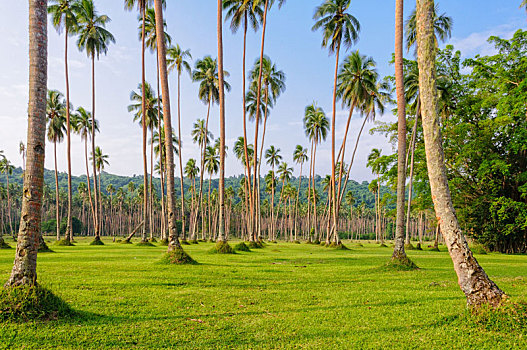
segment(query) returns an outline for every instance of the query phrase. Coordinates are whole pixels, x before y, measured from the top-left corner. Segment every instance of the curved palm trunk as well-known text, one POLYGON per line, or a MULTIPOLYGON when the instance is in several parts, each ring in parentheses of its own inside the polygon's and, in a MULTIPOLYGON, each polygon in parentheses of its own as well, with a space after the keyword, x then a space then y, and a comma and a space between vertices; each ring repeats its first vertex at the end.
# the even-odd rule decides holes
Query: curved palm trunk
POLYGON ((67 221, 65 237, 66 240, 73 240, 72 223, 72 193, 71 150, 71 133, 70 110, 70 101, 69 80, 68 57, 68 26, 69 25, 65 24, 65 66, 66 100, 66 112, 67 150, 67 156, 68 184, 68 198, 67 217, 67 221))
POLYGON ((98 202, 97 177, 95 155, 95 93, 95 57, 93 53, 92 58, 92 120, 91 134, 92 148, 92 161, 93 179, 94 193, 95 197, 94 204, 94 220, 95 240, 100 240, 99 221, 98 202))
MULTIPOLYGON (((263 151, 266 132, 266 127, 268 116, 268 107, 267 109, 269 90, 269 86, 266 86, 265 91, 265 103, 266 109, 264 115, 264 121, 262 137, 262 142, 260 148, 260 155, 259 160, 263 159, 263 151)), ((259 199, 257 208, 258 210, 258 215, 257 226, 258 238, 261 239, 261 224, 260 203, 259 199)), ((261 160, 258 164, 257 177, 258 181, 257 182, 257 188, 259 194, 260 192, 260 177, 261 160)))
MULTIPOLYGON (((340 41, 337 45, 336 54, 336 60, 334 78, 333 104, 332 125, 332 160, 331 193, 331 198, 330 211, 333 207, 333 225, 336 231, 337 229, 337 216, 336 193, 336 173, 335 169, 336 163, 335 153, 336 123, 336 105, 337 91, 338 69, 339 63, 340 45, 340 41)), ((337 234, 334 236, 338 236, 337 234)))
POLYGON ((11 208, 10 194, 9 177, 10 166, 8 163, 6 171, 6 183, 7 189, 6 187, 7 197, 7 214, 9 223, 10 233, 14 238, 14 232, 12 223, 11 208))
MULTIPOLYGON (((156 61, 157 77, 157 91, 158 97, 157 101, 158 111, 158 124, 159 146, 159 156, 160 160, 159 163, 160 169, 161 195, 161 239, 163 240, 167 239, 166 230, 166 217, 165 198, 164 191, 165 193, 164 176, 164 163, 163 150, 161 149, 163 142, 161 139, 162 135, 162 122, 160 112, 161 114, 160 95, 160 79, 159 62, 156 61)), ((157 46, 156 48, 156 54, 157 52, 157 46)), ((181 155, 181 149, 179 154, 181 155)), ((181 141, 181 135, 180 138, 181 141)), ((153 168, 152 171, 153 174, 153 168)))
POLYGON ((502 300, 504 293, 488 276, 473 256, 461 229, 452 202, 446 171, 439 121, 437 114, 437 93, 435 63, 436 49, 435 45, 433 20, 434 0, 417 0, 417 37, 419 76, 419 84, 422 108, 422 119, 428 172, 435 211, 458 278, 458 284, 466 296, 468 305, 475 306, 486 304, 497 306, 502 300))
POLYGON ((310 200, 311 194, 312 175, 313 163, 313 151, 314 147, 313 145, 313 141, 311 141, 310 161, 309 178, 308 182, 307 201, 307 229, 309 237, 307 241, 311 241, 311 198, 310 200))
POLYGON ((203 189, 204 169, 205 155, 206 141, 208 134, 208 125, 210 113, 211 103, 211 98, 209 97, 207 113, 205 132, 205 135, 201 146, 202 148, 201 168, 200 173, 200 183, 199 204, 200 204, 199 208, 196 208, 195 219, 197 225, 198 212, 201 211, 202 231, 202 239, 204 239, 205 217, 203 214, 203 189))
POLYGON ((153 146, 154 148, 153 139, 153 135, 154 131, 153 126, 153 124, 151 130, 150 128, 151 133, 151 137, 150 158, 150 175, 149 184, 150 192, 149 190, 150 196, 150 201, 149 205, 150 209, 150 239, 153 240, 154 222, 153 218, 154 216, 154 199, 153 176, 154 169, 153 160, 153 146))
POLYGON ((59 198, 58 176, 57 161, 57 151, 56 140, 54 143, 54 158, 55 176, 55 180, 56 208, 56 237, 57 241, 60 240, 60 229, 59 198))
POLYGON ((96 223, 96 219, 94 206, 92 197, 91 192, 90 177, 89 172, 88 151, 88 141, 86 136, 85 141, 85 163, 86 167, 87 183, 88 194, 92 216, 94 231, 95 229, 96 223))
POLYGON ((165 146, 166 160, 167 182, 167 202, 169 233, 169 238, 168 253, 177 249, 182 249, 178 237, 175 214, 175 206, 176 200, 174 190, 174 168, 171 118, 170 101, 166 60, 166 50, 163 23, 162 0, 155 0, 156 33, 157 39, 158 59, 161 75, 160 73, 163 101, 163 105, 165 132, 165 146))
MULTIPOLYGON (((405 196, 406 170, 406 112, 405 108, 406 102, 404 94, 403 57, 403 8, 404 0, 396 0, 395 29, 395 71, 397 100, 398 122, 398 164, 397 187, 396 220, 395 244, 392 259, 406 259, 406 254, 404 248, 404 228, 405 220, 404 216, 405 196)), ((407 243, 409 243, 409 236, 407 231, 407 243)), ((409 207, 410 205, 411 199, 409 199, 409 207)))
POLYGON ((415 143, 418 119, 417 115, 416 118, 412 134, 410 149, 411 153, 410 170, 409 189, 407 209, 406 228, 406 244, 410 244, 410 218, 411 206, 413 186, 414 164, 415 147, 415 143))
MULTIPOLYGON (((254 223, 256 223, 260 214, 258 210, 258 204, 260 201, 260 197, 259 190, 256 185, 257 183, 257 177, 258 175, 256 169, 258 162, 257 156, 258 144, 258 131, 260 115, 261 98, 261 94, 263 71, 262 71, 264 51, 267 20, 268 6, 269 0, 265 0, 261 42, 261 46, 259 66, 259 73, 257 89, 257 97, 256 116, 255 120, 256 124, 255 126, 254 159, 254 168, 255 170, 253 182, 254 192, 254 202, 255 212, 254 223)), ((253 226, 253 240, 259 239, 259 237, 256 237, 256 232, 253 226)))
POLYGON ((142 234, 141 241, 144 242, 147 240, 147 229, 149 216, 148 213, 149 209, 148 204, 148 176, 147 153, 147 136, 146 113, 145 79, 145 8, 143 5, 141 9, 142 21, 142 58, 141 56, 142 64, 142 100, 141 104, 142 110, 142 150, 144 174, 143 179, 143 185, 144 189, 143 198, 143 219, 144 223, 142 227, 142 234))
POLYGON ((37 278, 36 268, 41 225, 41 212, 44 178, 45 139, 46 121, 47 64, 47 1, 41 0, 29 0, 29 95, 28 118, 27 151, 27 166, 24 176, 23 192, 27 195, 22 196, 22 207, 17 246, 13 268, 9 279, 4 287, 11 287, 23 285, 35 285, 37 278))

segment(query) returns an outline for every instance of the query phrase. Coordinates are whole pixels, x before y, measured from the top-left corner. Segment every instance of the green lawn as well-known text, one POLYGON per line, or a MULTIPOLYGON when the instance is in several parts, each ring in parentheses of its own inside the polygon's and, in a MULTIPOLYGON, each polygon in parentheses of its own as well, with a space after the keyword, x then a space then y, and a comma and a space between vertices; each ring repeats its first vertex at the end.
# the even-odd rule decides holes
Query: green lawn
MULTIPOLYGON (((67 301, 80 315, 74 319, 20 324, 10 322, 0 323, 0 348, 111 348, 115 349, 144 348, 212 349, 235 348, 265 349, 270 348, 348 349, 352 348, 391 349, 484 349, 527 348, 527 333, 491 332, 468 326, 461 318, 465 311, 465 299, 457 284, 451 261, 446 252, 410 251, 409 255, 422 270, 406 272, 388 272, 379 268, 391 256, 391 248, 380 248, 372 244, 341 251, 305 244, 269 244, 263 249, 228 256, 210 254, 211 242, 184 247, 201 264, 192 266, 172 266, 159 263, 166 247, 141 247, 106 242, 106 246, 90 246, 82 239, 75 247, 51 246, 55 253, 40 254, 38 260, 39 282, 67 301)), ((489 275, 514 299, 527 299, 527 256, 477 255, 489 275)), ((12 250, 0 250, 0 281, 6 281, 10 272, 14 254, 12 250)))

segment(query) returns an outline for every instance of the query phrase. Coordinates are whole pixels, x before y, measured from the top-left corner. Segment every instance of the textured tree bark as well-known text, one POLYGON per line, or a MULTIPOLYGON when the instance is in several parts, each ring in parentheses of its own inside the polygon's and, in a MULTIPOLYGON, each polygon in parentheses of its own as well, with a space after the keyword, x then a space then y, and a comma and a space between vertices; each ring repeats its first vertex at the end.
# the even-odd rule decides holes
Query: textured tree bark
POLYGON ((505 295, 487 275, 472 254, 458 222, 451 198, 446 170, 437 110, 437 94, 435 61, 436 51, 433 22, 434 0, 417 0, 417 36, 419 76, 419 84, 422 107, 422 116, 427 164, 432 196, 437 219, 454 265, 454 269, 458 277, 458 284, 466 296, 468 305, 475 306, 486 304, 497 306, 505 295))
POLYGON ((65 237, 66 240, 73 240, 72 223, 72 194, 71 161, 71 133, 70 110, 69 76, 68 63, 68 25, 66 20, 65 22, 65 73, 66 95, 66 120, 67 142, 67 157, 68 179, 68 198, 67 219, 67 223, 65 237))
POLYGON ((60 224, 59 203, 59 199, 60 201, 59 194, 58 179, 57 158, 57 149, 56 140, 54 143, 54 156, 55 178, 55 194, 56 196, 55 201, 56 209, 55 207, 56 217, 56 237, 57 241, 60 240, 60 224))
POLYGON ((36 270, 41 226, 41 213, 43 186, 45 151, 46 112, 47 74, 47 0, 29 0, 29 94, 28 117, 27 152, 27 162, 24 177, 21 219, 14 263, 10 278, 6 283, 5 287, 36 284, 37 276, 36 270))
POLYGON ((398 122, 398 167, 397 190, 396 217, 396 223, 395 244, 392 259, 406 259, 406 254, 404 248, 405 209, 404 211, 405 201, 406 165, 406 113, 405 108, 406 103, 404 93, 403 51, 403 0, 396 0, 395 19, 395 71, 397 100, 398 122))
POLYGON ((223 47, 222 24, 223 24, 222 15, 223 11, 222 6, 223 0, 218 0, 217 20, 218 42, 218 68, 220 115, 220 158, 219 191, 219 224, 218 241, 222 242, 226 241, 225 228, 225 223, 224 219, 225 215, 224 188, 225 166, 225 103, 223 61, 223 47))
POLYGON ((95 114, 95 54, 92 54, 92 123, 91 127, 92 155, 93 184, 94 190, 94 224, 95 240, 100 240, 100 231, 99 222, 100 218, 99 205, 99 200, 97 182, 97 176, 95 156, 95 122, 96 124, 95 114))
POLYGON ((146 79, 145 74, 145 2, 142 2, 141 10, 142 22, 142 86, 142 100, 141 105, 142 109, 142 150, 144 174, 143 183, 143 221, 146 223, 143 225, 142 232, 141 241, 146 243, 147 237, 147 229, 149 216, 148 214, 149 210, 148 205, 148 176, 147 153, 147 142, 146 107, 145 84, 146 79))
POLYGON ((168 253, 177 249, 182 249, 178 236, 175 214, 175 206, 176 200, 174 190, 175 190, 174 171, 174 158, 172 138, 171 113, 170 108, 170 99, 167 68, 166 61, 166 53, 165 38, 163 24, 162 0, 155 0, 156 34, 157 37, 158 59, 160 70, 160 76, 163 100, 163 105, 165 132, 165 151, 166 155, 167 187, 167 207, 169 235, 168 253))

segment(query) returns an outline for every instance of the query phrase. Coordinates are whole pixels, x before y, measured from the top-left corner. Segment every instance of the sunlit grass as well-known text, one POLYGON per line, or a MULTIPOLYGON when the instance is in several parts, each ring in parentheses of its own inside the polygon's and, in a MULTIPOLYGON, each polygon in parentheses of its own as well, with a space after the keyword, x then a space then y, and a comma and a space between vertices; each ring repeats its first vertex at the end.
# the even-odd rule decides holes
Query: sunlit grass
MULTIPOLYGON (((204 349, 227 348, 297 348, 328 349, 371 348, 468 349, 527 348, 526 333, 489 331, 471 326, 461 320, 465 310, 465 299, 457 284, 451 261, 443 246, 442 252, 410 251, 409 256, 421 269, 410 271, 391 271, 380 268, 389 260, 393 248, 379 248, 377 244, 362 242, 363 247, 345 241, 350 250, 338 250, 317 245, 285 243, 267 244, 265 248, 225 255, 210 253, 214 243, 187 244, 184 249, 197 261, 198 265, 169 265, 161 263, 166 246, 144 247, 114 243, 106 239, 103 246, 89 246, 90 239, 77 239, 74 247, 50 245, 55 252, 39 254, 38 277, 40 283, 64 299, 80 316, 74 319, 39 323, 14 324, 10 322, 0 323, 0 348, 131 348, 189 348, 204 349)), ((527 256, 489 254, 476 255, 490 276, 514 299, 527 299, 527 256)), ((15 250, 0 250, 0 283, 9 277, 15 250)))

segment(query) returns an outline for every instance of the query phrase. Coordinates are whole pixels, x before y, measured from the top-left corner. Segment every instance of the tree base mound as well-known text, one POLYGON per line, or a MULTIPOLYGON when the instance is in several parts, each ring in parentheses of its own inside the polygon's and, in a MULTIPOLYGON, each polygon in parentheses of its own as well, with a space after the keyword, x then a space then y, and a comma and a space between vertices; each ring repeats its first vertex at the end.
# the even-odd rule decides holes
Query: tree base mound
POLYGON ((183 245, 189 245, 192 243, 190 243, 186 240, 182 240, 179 242, 183 245))
POLYGON ((218 241, 215 245, 210 251, 211 253, 220 254, 235 254, 235 252, 231 246, 225 241, 218 241))
POLYGON ((416 248, 410 243, 404 245, 404 249, 409 251, 410 250, 416 250, 416 248))
POLYGON ((149 239, 149 242, 153 243, 157 243, 157 240, 153 237, 149 239))
POLYGON ((527 329, 527 302, 523 301, 514 302, 505 297, 497 307, 493 307, 487 304, 476 308, 474 307, 469 309, 464 317, 464 321, 471 326, 484 329, 488 331, 501 333, 506 332, 514 332, 525 333, 525 329, 527 329))
POLYGON ((199 244, 198 240, 194 239, 195 240, 191 240, 190 243, 193 244, 199 244))
POLYGON ((11 246, 5 242, 3 238, 0 237, 0 249, 11 249, 11 246))
POLYGON ((121 244, 133 244, 130 240, 126 240, 126 239, 119 242, 121 244))
POLYGON ((155 247, 155 245, 148 241, 141 241, 135 244, 137 245, 135 246, 155 247))
POLYGON ((364 247, 361 243, 355 243, 351 245, 354 247, 360 247, 358 248, 364 247))
POLYGON ((316 239, 318 240, 313 241, 312 245, 313 244, 316 245, 320 245, 321 244, 320 240, 316 239))
POLYGON ((159 242, 161 246, 168 246, 168 242, 169 243, 167 238, 160 240, 159 242))
POLYGON ((70 240, 64 239, 62 239, 57 241, 53 244, 55 245, 60 246, 74 246, 74 245, 70 240))
POLYGON ((383 267, 383 269, 390 271, 407 271, 418 270, 419 268, 416 264, 407 257, 402 257, 398 258, 392 257, 383 267))
POLYGON ((240 242, 234 246, 234 250, 238 252, 251 252, 250 248, 243 242, 240 242))
POLYGON ((342 242, 337 243, 333 242, 331 242, 328 247, 330 248, 334 248, 336 250, 350 250, 349 248, 345 246, 342 242))
POLYGON ((438 252, 440 252, 439 248, 434 246, 435 247, 430 248, 429 251, 438 252))
POLYGON ((247 243, 247 244, 250 249, 260 249, 264 248, 263 244, 261 242, 257 241, 251 241, 247 243))
POLYGON ((382 243, 378 246, 381 248, 387 248, 388 246, 386 244, 382 243))
POLYGON ((88 245, 95 246, 100 246, 104 245, 104 244, 100 238, 98 237, 97 237, 88 245))
POLYGON ((46 244, 47 243, 43 241, 39 243, 38 253, 43 253, 54 252, 53 250, 49 248, 50 247, 46 244))
POLYGON ((421 244, 422 243, 417 243, 416 247, 414 248, 417 250, 421 250, 422 251, 423 250, 421 244))
POLYGON ((55 320, 61 318, 71 317, 75 315, 74 311, 59 297, 55 295, 50 291, 37 285, 38 286, 23 286, 0 289, 0 321, 7 321, 24 322, 34 320, 55 320))
POLYGON ((296 244, 301 244, 301 242, 297 240, 294 240, 293 243, 296 244))
POLYGON ((193 259, 181 248, 176 248, 176 249, 165 254, 162 259, 162 263, 168 264, 185 265, 194 265, 198 263, 193 259))

